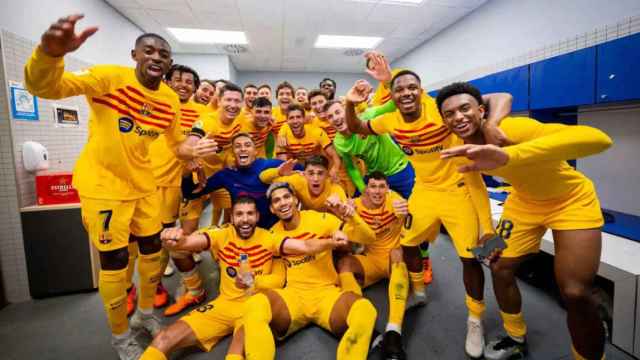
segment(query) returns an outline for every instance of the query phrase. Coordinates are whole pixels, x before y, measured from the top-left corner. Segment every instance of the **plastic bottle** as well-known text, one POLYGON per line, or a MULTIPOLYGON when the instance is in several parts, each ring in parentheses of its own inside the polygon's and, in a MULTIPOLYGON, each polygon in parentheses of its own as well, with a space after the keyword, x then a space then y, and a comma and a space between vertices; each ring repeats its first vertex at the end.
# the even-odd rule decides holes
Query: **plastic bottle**
POLYGON ((239 259, 239 273, 238 275, 244 284, 248 286, 245 290, 245 296, 252 296, 255 292, 254 283, 254 279, 253 275, 249 261, 248 254, 242 252, 239 259))

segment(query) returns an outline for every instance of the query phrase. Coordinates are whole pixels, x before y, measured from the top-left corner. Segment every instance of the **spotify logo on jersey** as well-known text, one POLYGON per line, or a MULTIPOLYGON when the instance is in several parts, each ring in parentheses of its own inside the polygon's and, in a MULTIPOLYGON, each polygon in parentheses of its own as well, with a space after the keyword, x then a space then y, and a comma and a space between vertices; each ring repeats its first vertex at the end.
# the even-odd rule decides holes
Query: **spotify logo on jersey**
POLYGON ((134 125, 133 120, 127 117, 122 117, 118 119, 119 125, 119 130, 124 133, 128 133, 132 130, 134 125))

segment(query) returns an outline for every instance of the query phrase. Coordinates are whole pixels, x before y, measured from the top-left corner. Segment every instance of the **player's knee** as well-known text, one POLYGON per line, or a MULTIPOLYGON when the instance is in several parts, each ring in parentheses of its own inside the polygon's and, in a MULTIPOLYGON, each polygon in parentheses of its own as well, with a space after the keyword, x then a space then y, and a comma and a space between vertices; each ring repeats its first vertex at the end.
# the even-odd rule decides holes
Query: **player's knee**
POLYGON ((348 272, 355 272, 357 268, 357 260, 352 256, 344 256, 339 259, 337 268, 339 273, 348 272))
POLYGON ((584 285, 578 282, 567 282, 559 284, 560 291, 564 299, 568 306, 577 305, 588 302, 590 299, 591 291, 590 287, 584 285))
POLYGON ((395 248, 391 250, 390 255, 390 259, 391 263, 399 263, 404 261, 403 257, 403 253, 401 248, 395 248))
POLYGON ((126 269, 129 261, 129 257, 128 246, 123 248, 110 251, 102 251, 99 253, 100 257, 101 270, 119 270, 126 269))
POLYGON ((245 323, 245 328, 247 325, 246 320, 262 322, 270 322, 272 315, 271 310, 271 306, 270 302, 268 298, 265 294, 260 293, 253 296, 247 300, 245 307, 246 310, 244 315, 245 323))
POLYGON ((491 272, 494 283, 510 283, 515 281, 515 269, 510 265, 500 261, 498 261, 491 264, 491 272))
POLYGON ((151 346, 159 350, 165 354, 171 351, 171 350, 178 342, 182 340, 182 339, 171 332, 171 327, 161 330, 152 341, 151 346))
POLYGON ((138 243, 140 253, 144 255, 150 255, 159 252, 162 248, 162 244, 160 238, 160 233, 149 236, 143 236, 145 237, 131 235, 132 239, 135 239, 138 243))
POLYGON ((365 298, 360 298, 353 303, 349 312, 348 319, 347 324, 348 322, 349 327, 356 326, 360 328, 366 329, 370 328, 373 329, 377 316, 377 311, 373 304, 369 300, 365 298))

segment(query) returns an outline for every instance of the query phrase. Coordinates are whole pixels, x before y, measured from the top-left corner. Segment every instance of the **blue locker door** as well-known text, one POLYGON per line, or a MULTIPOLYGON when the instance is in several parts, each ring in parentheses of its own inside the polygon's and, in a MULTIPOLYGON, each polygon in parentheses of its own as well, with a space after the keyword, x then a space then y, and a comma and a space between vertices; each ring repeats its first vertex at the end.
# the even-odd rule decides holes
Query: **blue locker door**
POLYGON ((531 74, 530 105, 531 109, 539 109, 594 104, 595 100, 596 47, 591 47, 531 64, 531 74))
POLYGON ((513 97, 512 111, 523 111, 529 109, 529 66, 525 65, 520 67, 500 72, 495 74, 495 85, 494 92, 509 92, 513 97))
POLYGON ((640 99, 640 33, 598 45, 597 53, 598 64, 597 85, 597 102, 602 103, 636 99, 640 99))

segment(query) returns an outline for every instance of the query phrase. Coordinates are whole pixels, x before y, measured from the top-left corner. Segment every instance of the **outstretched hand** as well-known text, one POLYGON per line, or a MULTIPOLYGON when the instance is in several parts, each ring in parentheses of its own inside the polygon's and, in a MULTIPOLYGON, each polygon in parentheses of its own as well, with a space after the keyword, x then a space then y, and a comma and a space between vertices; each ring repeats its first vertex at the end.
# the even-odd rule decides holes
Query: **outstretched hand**
POLYGON ((351 89, 347 92, 346 97, 346 101, 357 104, 367 101, 368 97, 372 90, 371 85, 365 80, 358 80, 351 89))
POLYGON ((388 62, 382 53, 375 51, 371 51, 364 54, 367 61, 367 67, 366 72, 373 78, 381 82, 387 82, 392 79, 392 75, 391 68, 388 62))
POLYGON ((278 175, 281 176, 288 176, 293 174, 294 172, 294 168, 297 163, 298 162, 294 159, 289 159, 284 162, 278 167, 278 175))
POLYGON ((76 35, 75 28, 76 22, 85 16, 81 14, 75 14, 66 17, 60 18, 57 22, 52 24, 46 32, 41 36, 41 48, 46 54, 52 57, 61 57, 68 53, 76 50, 91 36, 98 31, 98 27, 89 27, 76 35))
POLYGON ((465 172, 491 170, 506 165, 509 160, 509 155, 501 148, 492 144, 483 145, 467 144, 447 149, 441 152, 441 158, 446 159, 456 157, 465 157, 470 160, 472 160, 472 163, 460 166, 457 171, 464 173, 465 172))
POLYGON ((167 228, 162 231, 160 235, 160 238, 164 247, 169 250, 171 250, 178 246, 178 244, 185 238, 183 230, 179 227, 175 227, 173 228, 167 228))

